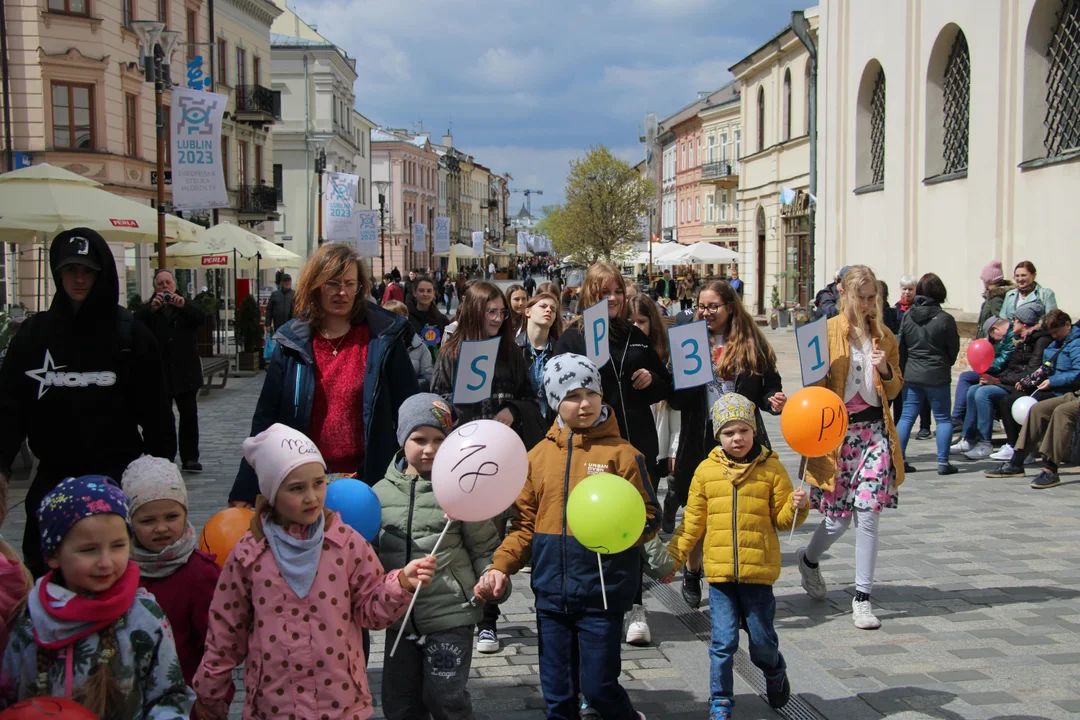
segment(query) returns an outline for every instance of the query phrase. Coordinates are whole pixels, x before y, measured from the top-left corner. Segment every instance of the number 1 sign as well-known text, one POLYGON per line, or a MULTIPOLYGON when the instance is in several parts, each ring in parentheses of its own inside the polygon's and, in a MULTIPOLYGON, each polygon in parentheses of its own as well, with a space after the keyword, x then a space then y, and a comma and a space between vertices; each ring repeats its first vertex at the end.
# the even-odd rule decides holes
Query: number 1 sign
POLYGON ((803 387, 813 385, 826 377, 830 368, 827 327, 827 318, 822 317, 818 320, 803 325, 795 329, 796 340, 799 357, 803 387))

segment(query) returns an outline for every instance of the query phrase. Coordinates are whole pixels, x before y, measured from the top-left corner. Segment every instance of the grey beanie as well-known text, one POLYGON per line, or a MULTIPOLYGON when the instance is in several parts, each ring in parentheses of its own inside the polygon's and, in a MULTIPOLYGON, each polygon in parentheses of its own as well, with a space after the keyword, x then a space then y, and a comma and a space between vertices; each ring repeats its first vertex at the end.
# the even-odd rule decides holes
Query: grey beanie
POLYGON ((594 363, 585 356, 567 353, 553 358, 546 363, 543 376, 543 383, 549 407, 556 411, 568 392, 580 388, 586 388, 602 394, 602 390, 599 372, 594 363))
POLYGON ((1014 317, 1025 325, 1030 326, 1034 326, 1042 319, 1045 314, 1045 307, 1041 302, 1035 301, 1020 306, 1016 309, 1014 317))
POLYGON ((406 399, 399 408, 398 419, 397 438, 399 445, 403 447, 409 436, 417 429, 421 427, 432 427, 440 430, 445 434, 449 434, 453 427, 453 414, 450 406, 441 396, 431 393, 419 393, 406 399))
POLYGON ((989 337, 991 330, 999 323, 1008 321, 1008 319, 997 316, 990 316, 984 323, 982 327, 982 332, 984 336, 989 337))

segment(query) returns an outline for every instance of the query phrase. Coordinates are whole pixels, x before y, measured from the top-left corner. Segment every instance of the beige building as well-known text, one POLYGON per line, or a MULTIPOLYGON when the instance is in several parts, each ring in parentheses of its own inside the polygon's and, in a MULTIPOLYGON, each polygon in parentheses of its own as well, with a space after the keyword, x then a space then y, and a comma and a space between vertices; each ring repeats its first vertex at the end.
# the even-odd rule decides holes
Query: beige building
MULTIPOLYGON (((810 264, 809 199, 807 193, 809 185, 809 55, 789 26, 732 67, 741 95, 742 147, 735 150, 739 169, 738 194, 740 274, 746 285, 744 300, 751 310, 762 316, 771 308, 774 287, 782 302, 807 303, 810 264), (788 202, 782 202, 782 193, 787 195, 788 202)), ((811 8, 805 12, 813 38, 818 34, 818 8, 811 8)))
POLYGON ((698 117, 702 125, 702 141, 704 145, 704 159, 701 168, 700 182, 705 201, 700 236, 701 241, 719 242, 723 246, 738 251, 739 243, 739 204, 736 196, 739 182, 739 158, 741 150, 741 99, 737 94, 732 97, 722 97, 714 104, 710 103, 698 112, 698 117))
POLYGON ((1001 259, 1007 278, 1018 261, 1030 261, 1038 268, 1038 282, 1055 291, 1059 305, 1075 317, 1080 311, 1080 289, 1075 282, 1077 249, 1074 199, 1080 183, 1080 76, 1076 49, 1080 43, 1080 8, 1074 0, 1020 0, 988 6, 981 0, 952 0, 948 3, 899 3, 882 0, 823 0, 821 4, 820 168, 822 206, 817 225, 818 287, 841 265, 867 262, 894 290, 901 274, 939 273, 948 289, 948 303, 959 319, 976 319, 981 303, 980 269, 991 259, 1001 259))
POLYGON ((402 129, 376 128, 370 132, 371 178, 373 182, 390 181, 386 199, 385 268, 381 262, 375 269, 377 276, 396 267, 404 275, 409 269, 433 266, 430 254, 434 221, 438 206, 438 189, 440 156, 433 148, 428 135, 424 133, 413 135, 402 129), (412 226, 415 222, 427 225, 427 250, 413 253, 412 248, 412 226))

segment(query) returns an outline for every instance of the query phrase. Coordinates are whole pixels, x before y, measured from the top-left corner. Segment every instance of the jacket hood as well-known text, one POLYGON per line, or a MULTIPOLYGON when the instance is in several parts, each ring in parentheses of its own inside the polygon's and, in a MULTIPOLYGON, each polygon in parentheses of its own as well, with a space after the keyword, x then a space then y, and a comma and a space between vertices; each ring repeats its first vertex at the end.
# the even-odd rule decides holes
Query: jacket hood
POLYGON ((752 461, 736 461, 730 458, 719 445, 710 452, 709 459, 715 462, 723 468, 725 476, 731 480, 732 484, 737 485, 752 474, 755 468, 773 455, 773 451, 755 442, 755 444, 759 449, 758 455, 752 461))
POLYGON ((60 271, 56 265, 66 253, 67 247, 70 243, 85 242, 97 255, 101 265, 101 269, 87 298, 80 307, 80 315, 113 318, 119 303, 119 283, 114 256, 107 243, 101 235, 89 228, 77 228, 57 234, 50 247, 50 267, 57 290, 49 310, 66 315, 75 315, 75 308, 63 287, 60 271))
POLYGON ((386 471, 384 479, 405 494, 409 494, 410 486, 415 485, 416 494, 433 491, 431 480, 412 474, 406 474, 405 469, 407 465, 403 451, 399 450, 394 456, 386 471))
MULTIPOLYGON (((309 364, 314 361, 312 350, 312 327, 310 322, 304 319, 294 318, 281 327, 273 336, 274 341, 297 352, 309 364)), ((369 303, 365 317, 372 339, 378 337, 393 338, 409 323, 406 318, 369 303)))
POLYGON ((1016 287, 1012 281, 1004 280, 996 284, 990 286, 985 289, 983 295, 984 299, 987 299, 999 297, 1004 298, 1008 291, 1016 287))
POLYGON ((942 312, 942 308, 936 300, 923 296, 916 296, 912 307, 907 311, 907 315, 915 322, 920 325, 925 325, 942 312))
MULTIPOLYGON (((581 447, 601 438, 616 437, 620 436, 618 422, 615 414, 607 404, 607 418, 598 425, 582 430, 573 430, 573 441, 575 447, 581 447)), ((547 433, 546 439, 556 443, 560 448, 567 449, 571 434, 571 429, 562 425, 557 418, 547 433)))

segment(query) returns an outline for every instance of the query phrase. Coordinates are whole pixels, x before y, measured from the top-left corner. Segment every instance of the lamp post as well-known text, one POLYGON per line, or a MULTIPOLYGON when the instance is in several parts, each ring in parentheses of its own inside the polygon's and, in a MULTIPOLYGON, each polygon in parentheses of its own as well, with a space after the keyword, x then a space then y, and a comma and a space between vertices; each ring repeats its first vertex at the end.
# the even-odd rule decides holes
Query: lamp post
MULTIPOLYGON (((324 243, 323 233, 323 174, 326 169, 326 149, 332 139, 328 136, 313 136, 306 139, 307 144, 314 154, 315 160, 315 171, 318 177, 317 241, 319 247, 324 243)), ((310 235, 308 236, 309 252, 313 252, 310 248, 310 235)))
POLYGON ((380 252, 381 274, 386 274, 385 263, 385 210, 386 194, 391 185, 390 181, 373 181, 378 193, 379 208, 380 216, 380 252))
POLYGON ((140 57, 146 81, 154 84, 155 92, 156 126, 157 201, 158 269, 164 269, 166 265, 165 211, 165 149, 163 95, 166 86, 172 87, 170 71, 171 59, 181 32, 165 30, 165 24, 157 21, 132 21, 130 25, 140 44, 140 57))

